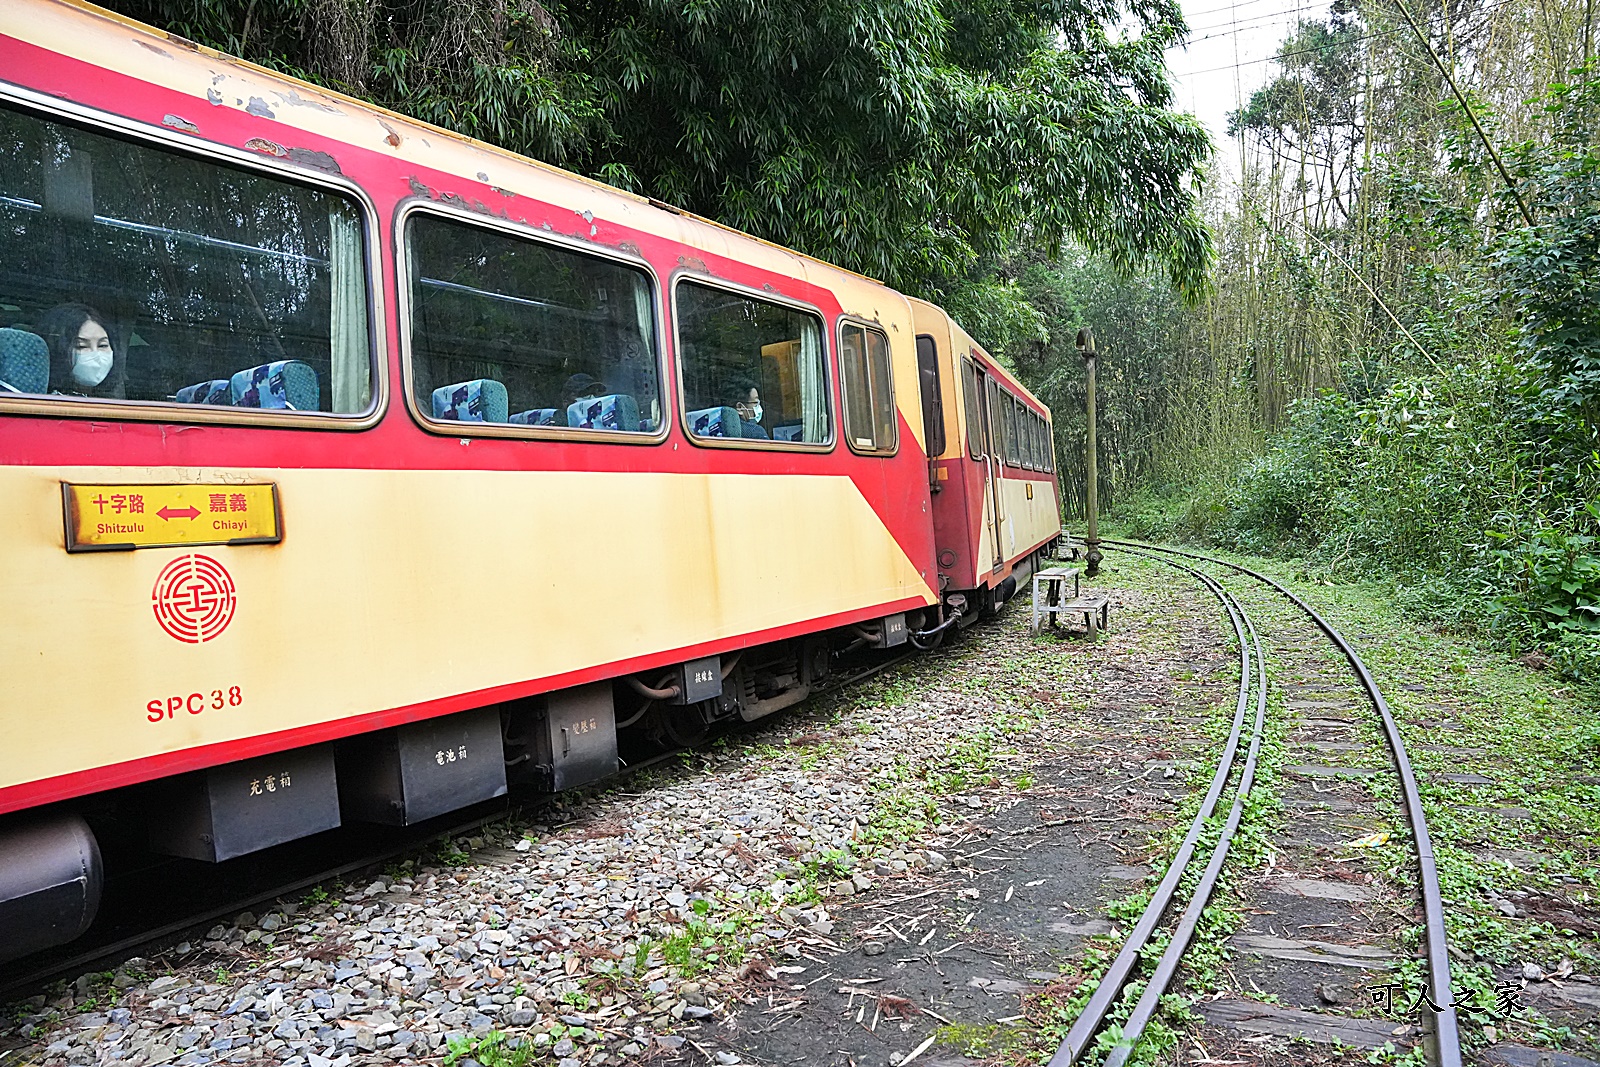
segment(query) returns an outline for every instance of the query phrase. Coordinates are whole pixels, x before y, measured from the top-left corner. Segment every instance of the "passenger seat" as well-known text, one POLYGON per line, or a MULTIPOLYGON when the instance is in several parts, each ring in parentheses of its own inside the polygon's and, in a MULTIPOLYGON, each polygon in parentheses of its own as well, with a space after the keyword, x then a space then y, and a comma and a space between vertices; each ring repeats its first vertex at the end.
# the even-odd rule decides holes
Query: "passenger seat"
POLYGON ((0 393, 46 394, 49 387, 49 355, 47 346, 43 338, 29 331, 12 328, 0 328, 0 393))
POLYGON ((633 396, 626 394, 611 394, 606 396, 583 398, 571 404, 567 410, 567 426, 575 428, 628 431, 638 432, 640 421, 638 407, 633 396))
POLYGON ((723 406, 692 411, 687 414, 691 434, 701 437, 742 438, 742 421, 735 407, 723 406))
POLYGON ((231 406, 233 404, 230 379, 217 379, 184 387, 177 392, 174 398, 178 403, 231 406))
POLYGON ((463 422, 508 423, 508 391, 503 383, 492 379, 477 379, 435 389, 431 395, 433 417, 437 419, 463 422))
POLYGON ((296 360, 281 360, 237 372, 229 379, 232 404, 236 407, 306 411, 319 411, 319 385, 316 372, 309 364, 296 360))

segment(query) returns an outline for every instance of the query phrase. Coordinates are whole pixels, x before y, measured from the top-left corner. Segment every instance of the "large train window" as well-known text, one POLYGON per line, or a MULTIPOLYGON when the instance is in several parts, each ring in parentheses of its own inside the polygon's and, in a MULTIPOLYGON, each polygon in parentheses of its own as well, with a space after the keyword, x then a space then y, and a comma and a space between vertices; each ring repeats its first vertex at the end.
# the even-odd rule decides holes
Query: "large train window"
POLYGON ((945 452, 946 442, 937 346, 933 337, 921 334, 916 338, 921 399, 923 409, 926 444, 926 455, 931 458, 940 456, 945 452))
POLYGON ((975 460, 984 459, 986 454, 983 445, 982 396, 983 380, 977 366, 971 359, 962 358, 962 380, 964 407, 969 455, 975 460))
POLYGON ((695 439, 750 442, 767 441, 779 446, 831 445, 831 426, 822 342, 822 320, 813 312, 749 295, 682 279, 674 289, 686 429, 695 439))
POLYGON ((840 361, 846 436, 852 450, 862 453, 891 454, 897 450, 898 421, 892 386, 892 371, 888 337, 880 330, 847 322, 841 325, 840 361))
POLYGON ((409 366, 413 401, 423 418, 450 427, 449 433, 495 426, 498 435, 561 436, 563 431, 627 435, 643 441, 664 433, 656 340, 654 286, 650 274, 634 265, 427 210, 409 213, 404 228, 409 300, 409 366))
POLYGON ((276 174, 101 133, 0 105, 0 397, 69 413, 77 403, 89 414, 115 403, 123 416, 140 417, 139 404, 185 405, 145 416, 208 421, 252 416, 293 421, 314 412, 353 416, 374 409, 373 352, 370 342, 363 211, 357 199, 338 187, 288 180, 276 174))

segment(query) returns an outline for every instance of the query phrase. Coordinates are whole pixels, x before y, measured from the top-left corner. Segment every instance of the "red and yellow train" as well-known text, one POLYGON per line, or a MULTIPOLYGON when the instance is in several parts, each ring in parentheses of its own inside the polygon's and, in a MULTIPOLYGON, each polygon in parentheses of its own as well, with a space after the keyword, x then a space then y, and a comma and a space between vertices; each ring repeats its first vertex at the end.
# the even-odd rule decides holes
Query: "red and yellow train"
POLYGON ((938 308, 861 277, 674 209, 282 76, 70 0, 11 0, 0 11, 0 705, 0 957, 75 938, 93 918, 102 874, 93 829, 109 812, 143 827, 153 850, 213 863, 352 821, 411 823, 497 795, 519 778, 556 790, 615 772, 619 729, 646 729, 684 740, 722 719, 752 719, 804 699, 843 648, 922 642, 1001 603, 1060 534, 1049 412, 938 308))

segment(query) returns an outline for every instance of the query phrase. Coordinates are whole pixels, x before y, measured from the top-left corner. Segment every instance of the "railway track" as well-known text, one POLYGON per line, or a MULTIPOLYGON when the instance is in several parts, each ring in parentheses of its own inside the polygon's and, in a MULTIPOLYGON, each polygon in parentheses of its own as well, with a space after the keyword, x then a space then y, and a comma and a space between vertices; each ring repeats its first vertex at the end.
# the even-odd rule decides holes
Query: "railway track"
MULTIPOLYGON (((1233 722, 1208 791, 1153 896, 1050 1062, 1050 1067, 1064 1067, 1083 1062, 1104 1045, 1117 1004, 1131 982, 1145 985, 1102 1061, 1107 1067, 1119 1067, 1128 1061, 1175 975, 1223 869, 1253 787, 1268 723, 1269 657, 1244 598, 1213 572, 1225 567, 1235 580, 1248 582, 1254 596, 1276 596, 1294 616, 1274 649, 1274 684, 1282 690, 1289 665, 1307 670, 1314 641, 1323 637, 1339 651, 1379 724, 1410 832, 1422 921, 1432 1033, 1425 1036, 1428 1061, 1436 1067, 1460 1067, 1462 1059, 1435 860, 1416 781, 1395 721, 1369 670, 1351 644, 1304 601, 1267 576, 1227 561, 1175 549, 1121 541, 1105 541, 1112 549, 1160 561, 1192 576, 1217 597, 1229 619, 1239 648, 1240 682, 1233 722), (1233 799, 1198 878, 1186 877, 1204 855, 1200 844, 1231 781, 1233 799), (1148 965, 1152 942, 1164 932, 1170 935, 1154 966, 1148 965), (1184 886, 1193 883, 1180 916, 1169 919, 1184 886)), ((1350 722, 1323 718, 1301 728, 1300 743, 1345 752, 1361 749, 1350 722)), ((1311 666, 1312 676, 1301 675, 1293 691, 1329 694, 1341 691, 1324 670, 1311 666)), ((1339 705, 1339 701, 1301 701, 1305 704, 1339 705)), ((1375 768, 1361 768, 1363 774, 1378 774, 1375 768)))
MULTIPOLYGON (((305 893, 323 884, 381 867, 426 850, 436 842, 462 837, 501 819, 534 811, 550 794, 531 794, 492 802, 432 820, 429 824, 379 833, 382 840, 351 855, 348 849, 356 834, 334 831, 339 839, 310 846, 297 842, 275 848, 273 866, 289 866, 290 876, 256 880, 244 874, 245 888, 232 890, 222 885, 198 888, 199 902, 187 905, 159 907, 129 915, 114 914, 108 922, 98 922, 68 956, 57 948, 0 966, 0 1004, 39 991, 53 982, 113 967, 132 957, 157 953, 192 933, 269 902, 305 893), (318 861, 327 856, 338 856, 338 862, 318 861)), ((768 718, 711 732, 695 744, 676 747, 632 762, 604 784, 610 787, 726 738, 745 736, 771 724, 768 718)), ((124 876, 123 895, 144 893, 147 899, 163 897, 175 865, 165 862, 124 876)), ((815 692, 817 696, 855 686, 912 658, 909 651, 845 671, 815 692)))

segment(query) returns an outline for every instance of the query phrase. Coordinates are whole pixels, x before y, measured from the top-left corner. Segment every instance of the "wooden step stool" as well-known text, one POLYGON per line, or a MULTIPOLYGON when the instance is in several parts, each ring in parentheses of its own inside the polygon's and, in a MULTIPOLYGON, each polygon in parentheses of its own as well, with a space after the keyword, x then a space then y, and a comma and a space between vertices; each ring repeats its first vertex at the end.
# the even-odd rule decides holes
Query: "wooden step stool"
POLYGON ((1096 593, 1082 594, 1080 583, 1081 572, 1078 568, 1058 567, 1035 571, 1033 578, 1033 598, 1030 630, 1037 635, 1044 619, 1048 619, 1052 628, 1056 628, 1058 615, 1083 615, 1087 632, 1091 639, 1096 638, 1099 631, 1109 628, 1109 596, 1096 593), (1066 599, 1066 583, 1069 578, 1072 583, 1071 599, 1066 599))

